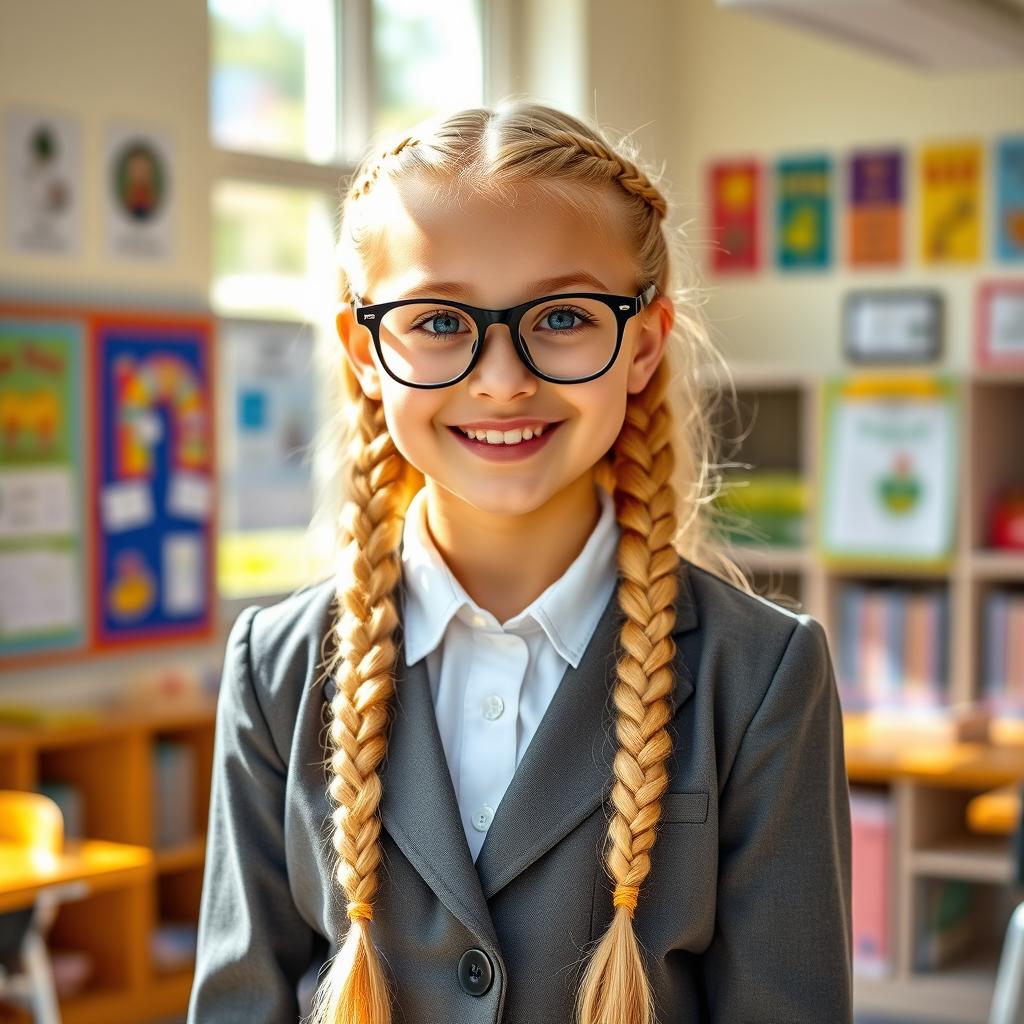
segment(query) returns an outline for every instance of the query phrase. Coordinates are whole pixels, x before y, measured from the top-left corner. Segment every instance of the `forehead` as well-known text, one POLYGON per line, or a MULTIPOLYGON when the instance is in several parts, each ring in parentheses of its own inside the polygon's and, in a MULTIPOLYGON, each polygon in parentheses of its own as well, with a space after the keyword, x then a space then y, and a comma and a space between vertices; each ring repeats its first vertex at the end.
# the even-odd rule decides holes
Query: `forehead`
MULTIPOLYGON (((584 194, 588 208, 584 215, 533 185, 518 185, 497 198, 469 190, 455 196, 448 189, 417 178, 398 186, 380 181, 374 212, 376 240, 374 266, 367 271, 367 292, 374 303, 425 293, 422 287, 431 282, 458 282, 468 286, 458 293, 446 291, 444 295, 488 307, 508 306, 532 297, 531 283, 584 270, 598 279, 610 293, 631 293, 636 284, 634 263, 625 235, 622 204, 616 203, 613 196, 593 189, 584 194)), ((581 283, 580 291, 603 290, 581 283)))

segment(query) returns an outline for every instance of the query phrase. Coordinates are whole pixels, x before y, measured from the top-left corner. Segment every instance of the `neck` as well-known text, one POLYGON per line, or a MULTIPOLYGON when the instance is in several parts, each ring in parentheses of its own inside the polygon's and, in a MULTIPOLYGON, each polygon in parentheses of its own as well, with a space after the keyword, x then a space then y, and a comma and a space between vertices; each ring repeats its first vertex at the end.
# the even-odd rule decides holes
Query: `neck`
POLYGON ((519 516, 483 513, 426 478, 426 522, 431 538, 454 576, 478 605, 492 613, 501 624, 521 612, 568 569, 578 556, 597 523, 601 510, 593 474, 586 473, 537 509, 519 516))

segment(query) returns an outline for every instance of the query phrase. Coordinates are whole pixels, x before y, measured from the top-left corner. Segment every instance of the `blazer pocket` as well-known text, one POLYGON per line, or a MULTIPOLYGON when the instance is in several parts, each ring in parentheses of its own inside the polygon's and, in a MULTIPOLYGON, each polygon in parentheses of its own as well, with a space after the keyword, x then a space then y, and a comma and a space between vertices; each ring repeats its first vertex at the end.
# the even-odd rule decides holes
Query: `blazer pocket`
POLYGON ((661 796, 661 806, 662 812, 660 820, 661 824, 680 823, 701 823, 706 822, 708 813, 709 791, 679 792, 668 791, 661 796))

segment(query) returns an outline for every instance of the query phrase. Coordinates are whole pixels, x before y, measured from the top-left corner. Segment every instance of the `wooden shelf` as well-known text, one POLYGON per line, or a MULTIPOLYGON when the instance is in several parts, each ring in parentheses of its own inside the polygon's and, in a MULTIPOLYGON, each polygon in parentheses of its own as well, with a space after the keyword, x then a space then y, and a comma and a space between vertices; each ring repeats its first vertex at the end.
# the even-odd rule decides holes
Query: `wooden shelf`
MULTIPOLYGON (((964 704, 980 702, 982 661, 981 610, 985 594, 994 588, 1024 582, 1024 553, 995 551, 986 548, 988 503, 993 492, 1024 476, 1024 468, 1011 440, 1024 431, 1024 371, 1007 374, 945 367, 892 369, 912 375, 931 370, 956 377, 962 386, 960 467, 954 550, 948 559, 933 565, 827 560, 816 550, 818 502, 821 492, 823 376, 785 367, 731 362, 742 422, 730 422, 729 435, 744 438, 739 450, 729 447, 727 460, 766 470, 797 472, 806 484, 810 502, 805 523, 806 544, 798 549, 736 544, 727 551, 751 573, 760 594, 782 586, 787 595, 823 623, 833 654, 839 649, 840 629, 835 598, 844 582, 874 580, 945 588, 951 606, 948 639, 949 700, 964 704)), ((987 1024, 1003 932, 999 915, 1009 919, 1006 908, 991 911, 987 940, 975 944, 970 957, 931 973, 912 972, 914 928, 923 886, 930 879, 964 879, 1011 900, 1024 892, 1014 888, 1009 836, 970 834, 965 814, 969 800, 988 789, 1024 782, 1024 719, 994 719, 989 744, 918 742, 895 744, 871 741, 860 718, 853 710, 844 714, 847 774, 852 784, 888 794, 893 811, 891 922, 894 970, 887 978, 855 977, 856 1012, 896 1019, 947 1021, 953 1024, 987 1024)), ((837 367, 833 372, 891 372, 885 368, 837 367)), ((722 382, 709 375, 708 386, 720 388, 722 382)), ((728 390, 722 396, 731 408, 728 390)))

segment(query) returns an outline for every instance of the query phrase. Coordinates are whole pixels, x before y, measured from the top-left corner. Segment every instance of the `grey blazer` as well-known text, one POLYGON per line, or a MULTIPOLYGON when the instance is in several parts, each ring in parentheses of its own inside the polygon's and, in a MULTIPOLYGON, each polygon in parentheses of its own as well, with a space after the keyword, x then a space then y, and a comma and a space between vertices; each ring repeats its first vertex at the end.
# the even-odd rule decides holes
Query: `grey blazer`
MULTIPOLYGON (((841 709, 827 640, 819 620, 750 595, 684 559, 680 566, 669 790, 634 919, 662 1024, 852 1024, 851 835, 841 709)), ((407 669, 399 646, 395 701, 380 804, 382 864, 371 930, 395 996, 394 1024, 569 1024, 586 951, 604 932, 612 916, 612 884, 601 863, 615 748, 610 695, 621 614, 613 593, 579 666, 568 669, 498 808, 476 863, 470 856, 434 714, 424 658, 407 669)), ((326 580, 265 609, 246 607, 230 631, 217 711, 212 785, 196 966, 186 1024, 293 1024, 300 1016, 295 986, 307 969, 335 952, 349 925, 341 890, 332 876, 331 810, 322 763, 326 703, 334 683, 320 680, 321 645, 330 623, 331 583, 326 580)))

